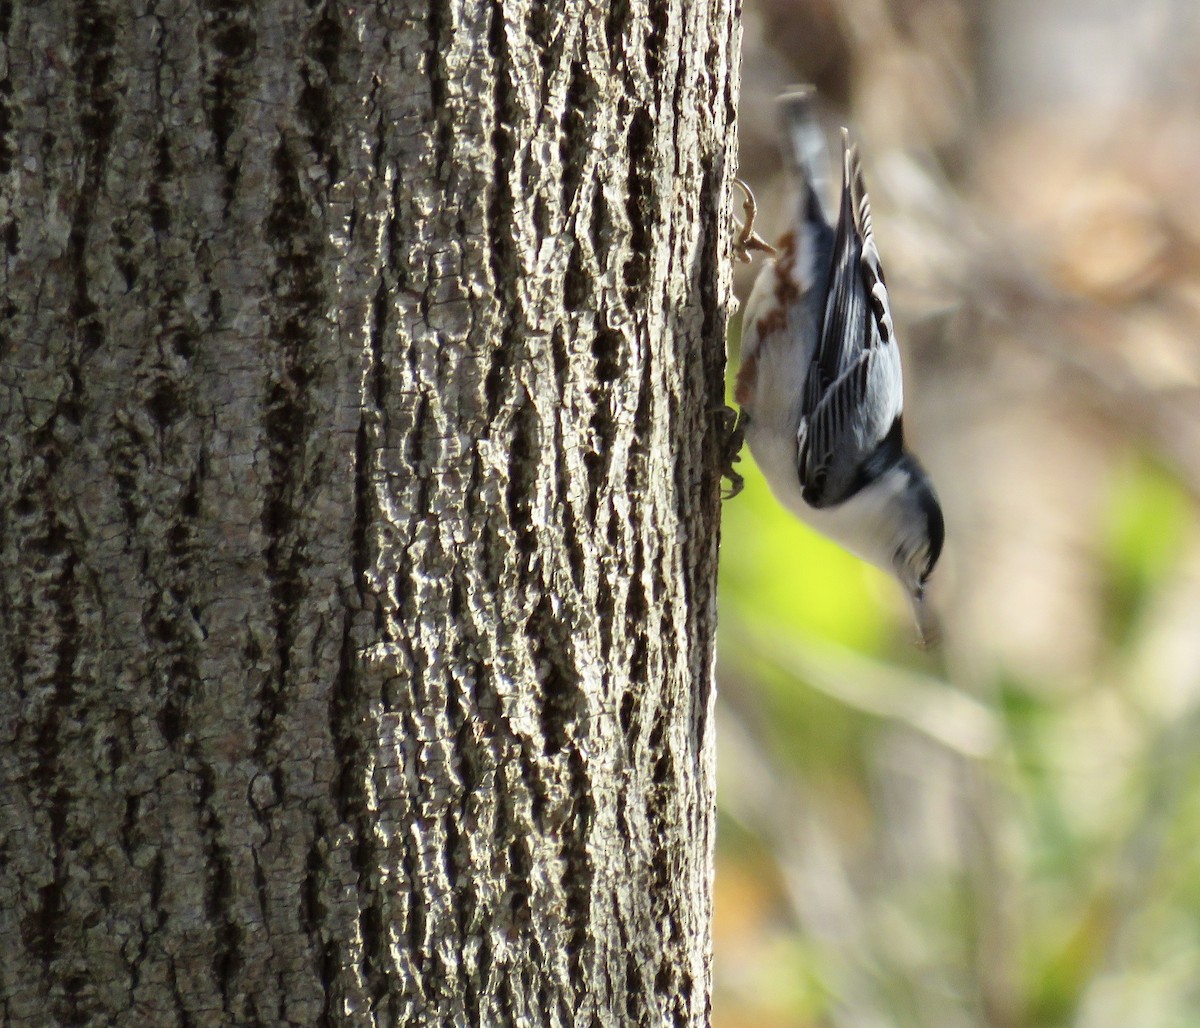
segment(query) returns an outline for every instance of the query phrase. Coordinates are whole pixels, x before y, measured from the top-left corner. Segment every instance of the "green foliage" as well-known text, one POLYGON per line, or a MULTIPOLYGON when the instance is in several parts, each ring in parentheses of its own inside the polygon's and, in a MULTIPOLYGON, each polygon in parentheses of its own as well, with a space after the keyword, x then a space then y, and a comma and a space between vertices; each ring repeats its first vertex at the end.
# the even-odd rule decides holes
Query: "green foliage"
POLYGON ((884 576, 798 522, 774 498, 761 474, 747 454, 740 465, 746 480, 744 492, 726 505, 723 517, 720 592, 723 622, 741 620, 752 626, 767 625, 781 634, 815 635, 867 652, 878 652, 891 633, 891 613, 881 601, 882 590, 890 585, 884 576))
POLYGON ((721 753, 715 1025, 1004 1025, 1019 1028, 1126 1025, 1175 1028, 1200 1021, 1200 744, 1200 665, 1181 669, 1156 648, 1168 599, 1197 560, 1196 509, 1187 491, 1162 467, 1133 456, 1118 465, 1094 534, 1094 571, 1101 642, 1094 663, 1068 682, 999 671, 980 677, 971 654, 921 655, 914 650, 907 609, 893 583, 796 523, 773 499, 747 457, 745 493, 725 506, 722 546, 719 683, 726 737, 742 733, 744 743, 721 753), (737 941, 727 941, 721 896, 751 889, 758 899, 742 906, 737 941), (723 977, 727 960, 737 966, 736 982, 723 977))
POLYGON ((1105 580, 1104 592, 1107 636, 1118 648, 1128 642, 1156 589, 1180 556, 1185 535, 1193 517, 1190 501, 1178 482, 1162 468, 1144 460, 1131 460, 1114 476, 1102 542, 1102 557, 1105 580))

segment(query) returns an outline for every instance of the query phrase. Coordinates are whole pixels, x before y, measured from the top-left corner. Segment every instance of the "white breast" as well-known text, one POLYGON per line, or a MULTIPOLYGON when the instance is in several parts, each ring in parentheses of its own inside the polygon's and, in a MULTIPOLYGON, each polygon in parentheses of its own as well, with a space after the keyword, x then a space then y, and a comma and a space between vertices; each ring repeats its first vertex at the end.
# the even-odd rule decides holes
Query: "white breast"
POLYGON ((752 418, 746 430, 746 443, 779 502, 808 525, 862 559, 888 572, 893 572, 893 558, 900 541, 900 521, 897 515, 907 483, 906 474, 897 470, 890 471, 843 503, 833 507, 814 509, 804 500, 796 468, 796 440, 770 431, 752 418))

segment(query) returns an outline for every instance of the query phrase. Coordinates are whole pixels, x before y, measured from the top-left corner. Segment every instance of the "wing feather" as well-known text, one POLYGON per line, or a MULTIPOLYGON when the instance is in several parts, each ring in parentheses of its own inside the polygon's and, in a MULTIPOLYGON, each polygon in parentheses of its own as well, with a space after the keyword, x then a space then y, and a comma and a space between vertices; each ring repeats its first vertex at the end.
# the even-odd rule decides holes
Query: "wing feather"
POLYGON ((829 507, 845 500, 864 484, 864 468, 878 464, 881 448, 898 456, 901 443, 899 424, 903 406, 901 368, 880 260, 872 233, 870 209, 857 152, 844 132, 842 199, 833 250, 828 292, 820 336, 806 380, 797 446, 797 466, 806 502, 815 507, 829 507))

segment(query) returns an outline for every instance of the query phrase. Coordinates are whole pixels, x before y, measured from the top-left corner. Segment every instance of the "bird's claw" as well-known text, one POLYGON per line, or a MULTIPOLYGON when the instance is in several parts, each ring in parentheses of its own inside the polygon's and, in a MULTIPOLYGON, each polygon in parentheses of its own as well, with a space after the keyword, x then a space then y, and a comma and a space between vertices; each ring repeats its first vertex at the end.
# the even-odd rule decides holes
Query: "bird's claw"
POLYGON ((774 256, 778 252, 754 231, 753 227, 757 212, 756 202, 748 184, 736 177, 732 180, 744 195, 743 207, 746 217, 733 244, 734 258, 741 263, 748 263, 752 261, 751 251, 758 251, 774 256))
POLYGON ((738 495, 744 489, 744 477, 732 466, 741 461, 740 452, 744 441, 746 418, 745 412, 735 412, 730 406, 723 406, 715 410, 720 420, 720 430, 722 441, 722 457, 721 476, 729 480, 729 490, 722 493, 722 498, 728 500, 738 495))

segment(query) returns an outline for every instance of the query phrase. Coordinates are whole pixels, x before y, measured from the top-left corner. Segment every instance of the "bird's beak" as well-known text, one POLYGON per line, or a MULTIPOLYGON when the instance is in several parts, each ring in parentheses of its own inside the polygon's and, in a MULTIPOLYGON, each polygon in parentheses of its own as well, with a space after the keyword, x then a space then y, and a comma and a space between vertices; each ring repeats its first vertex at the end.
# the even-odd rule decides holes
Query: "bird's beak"
POLYGON ((926 602, 924 586, 920 586, 912 594, 912 601, 918 636, 917 645, 923 649, 927 649, 936 644, 940 636, 940 627, 935 613, 930 605, 926 602))

